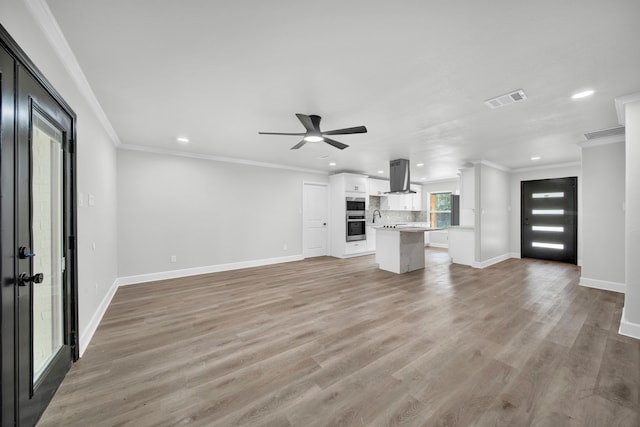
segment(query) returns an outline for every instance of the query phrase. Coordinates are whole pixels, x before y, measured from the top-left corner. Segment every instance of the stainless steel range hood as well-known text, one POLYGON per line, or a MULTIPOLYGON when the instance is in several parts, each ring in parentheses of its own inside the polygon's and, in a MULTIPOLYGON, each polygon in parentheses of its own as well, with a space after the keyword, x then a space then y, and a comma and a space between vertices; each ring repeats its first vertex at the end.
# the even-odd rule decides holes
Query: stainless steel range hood
POLYGON ((410 189, 410 162, 406 159, 398 159, 390 161, 390 192, 386 194, 401 194, 416 193, 410 189))

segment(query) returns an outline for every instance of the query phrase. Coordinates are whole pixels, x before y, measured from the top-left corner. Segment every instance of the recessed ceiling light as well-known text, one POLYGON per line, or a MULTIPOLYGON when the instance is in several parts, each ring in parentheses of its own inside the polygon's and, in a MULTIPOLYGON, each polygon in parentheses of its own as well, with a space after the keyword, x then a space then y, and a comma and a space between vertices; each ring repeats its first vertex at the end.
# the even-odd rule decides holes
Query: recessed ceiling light
POLYGON ((425 177, 421 177, 421 178, 419 179, 423 181, 427 179, 425 177))
POLYGON ((419 167, 423 167, 424 165, 424 163, 417 163, 416 166, 419 167))
POLYGON ((536 161, 541 159, 541 157, 539 156, 534 156, 530 158, 532 161, 536 161))
POLYGON ((572 94, 572 99, 578 99, 587 97, 592 95, 596 92, 593 90, 587 90, 580 92, 573 95, 572 94))
POLYGON ((188 138, 184 137, 178 137, 177 140, 178 143, 182 144, 186 144, 190 142, 190 140, 188 138))
POLYGON ((336 166, 336 163, 335 162, 331 162, 330 161, 329 166, 336 166))
POLYGON ((382 174, 385 172, 382 170, 378 170, 377 172, 378 174, 382 174))

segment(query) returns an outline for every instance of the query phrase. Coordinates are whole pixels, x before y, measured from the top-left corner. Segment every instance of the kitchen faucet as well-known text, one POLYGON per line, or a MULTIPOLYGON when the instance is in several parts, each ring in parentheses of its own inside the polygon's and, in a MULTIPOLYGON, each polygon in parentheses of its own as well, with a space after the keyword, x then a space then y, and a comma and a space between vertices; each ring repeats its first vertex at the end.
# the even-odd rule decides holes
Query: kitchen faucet
POLYGON ((372 222, 375 223, 376 213, 377 213, 379 218, 381 219, 381 215, 380 211, 376 209, 375 211, 374 209, 373 215, 372 222))

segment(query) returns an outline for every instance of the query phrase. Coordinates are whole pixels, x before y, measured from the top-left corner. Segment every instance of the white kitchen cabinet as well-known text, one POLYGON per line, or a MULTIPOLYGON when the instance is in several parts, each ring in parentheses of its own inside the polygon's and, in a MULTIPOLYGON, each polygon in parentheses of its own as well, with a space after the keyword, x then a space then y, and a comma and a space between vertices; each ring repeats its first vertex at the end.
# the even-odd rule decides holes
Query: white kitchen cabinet
POLYGON ((374 196, 385 196, 390 190, 390 185, 389 181, 376 179, 368 179, 368 185, 369 195, 374 196))
POLYGON ((376 229, 372 226, 368 226, 366 227, 367 245, 367 250, 370 251, 375 251, 376 249, 376 229))
POLYGON ((394 194, 389 194, 381 198, 380 209, 383 210, 399 210, 400 202, 399 196, 401 196, 402 195, 394 194))
POLYGON ((410 193, 411 199, 411 206, 413 211, 418 211, 422 210, 422 187, 418 185, 411 185, 411 190, 415 191, 417 193, 411 194, 410 193))
POLYGON ((359 176, 351 174, 344 174, 344 178, 345 190, 346 192, 367 193, 367 176, 359 176))
POLYGON ((421 187, 413 184, 410 188, 417 193, 401 194, 389 194, 382 198, 381 203, 381 210, 404 211, 418 211, 422 210, 422 202, 421 187))
POLYGON ((356 241, 346 242, 345 249, 345 253, 346 255, 362 253, 368 251, 367 245, 367 241, 365 240, 359 240, 361 241, 356 241))
POLYGON ((368 254, 367 240, 346 242, 346 197, 361 197, 367 201, 367 184, 368 178, 366 175, 362 175, 347 173, 341 173, 329 176, 330 188, 330 219, 329 223, 330 243, 330 255, 335 257, 342 258, 368 254))

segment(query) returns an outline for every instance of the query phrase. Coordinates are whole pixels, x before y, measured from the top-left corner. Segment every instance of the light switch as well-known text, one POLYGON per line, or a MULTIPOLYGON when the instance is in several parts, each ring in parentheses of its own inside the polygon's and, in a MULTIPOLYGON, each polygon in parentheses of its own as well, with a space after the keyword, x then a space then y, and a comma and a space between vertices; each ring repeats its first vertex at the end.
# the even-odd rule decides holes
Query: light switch
POLYGON ((80 207, 84 207, 84 194, 82 192, 78 192, 78 199, 77 206, 80 207))
POLYGON ((95 197, 94 195, 90 193, 88 196, 88 205, 91 207, 95 206, 95 197))

